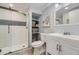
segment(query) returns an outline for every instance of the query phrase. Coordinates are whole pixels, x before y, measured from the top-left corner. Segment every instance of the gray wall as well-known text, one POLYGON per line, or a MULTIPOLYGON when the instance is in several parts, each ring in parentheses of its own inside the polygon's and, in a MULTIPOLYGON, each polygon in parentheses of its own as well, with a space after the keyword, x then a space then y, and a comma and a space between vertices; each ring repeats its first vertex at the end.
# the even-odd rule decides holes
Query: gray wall
POLYGON ((40 32, 44 32, 42 33, 47 32, 48 33, 49 32, 53 32, 52 28, 53 30, 54 18, 54 10, 53 6, 51 6, 47 8, 43 13, 41 18, 40 19, 40 32), (46 16, 49 15, 50 21, 49 19, 50 25, 49 27, 44 27, 43 24, 43 19, 45 19, 45 15, 46 16))
POLYGON ((58 33, 69 32, 73 35, 79 35, 79 25, 70 25, 68 26, 58 26, 57 28, 57 26, 53 28, 54 32, 58 33))
POLYGON ((70 33, 75 35, 79 35, 79 25, 71 25, 59 26, 53 26, 54 24, 54 11, 53 7, 54 6, 50 7, 46 10, 45 9, 45 13, 44 11, 43 14, 41 18, 40 19, 40 32, 47 33, 52 33, 56 32, 57 33, 70 32, 70 33), (51 15, 50 18, 50 27, 44 28, 46 27, 43 27, 42 21, 44 16, 48 14, 51 15))

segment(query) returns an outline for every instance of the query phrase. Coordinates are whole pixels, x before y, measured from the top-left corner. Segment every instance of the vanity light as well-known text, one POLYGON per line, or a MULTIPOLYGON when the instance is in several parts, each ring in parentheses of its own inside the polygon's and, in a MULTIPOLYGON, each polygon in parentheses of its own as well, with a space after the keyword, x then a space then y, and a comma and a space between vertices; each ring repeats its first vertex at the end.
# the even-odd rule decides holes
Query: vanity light
POLYGON ((13 7, 13 4, 9 4, 10 7, 13 7))
POLYGON ((55 4, 55 8, 56 8, 60 5, 58 4, 59 3, 55 4))
POLYGON ((65 7, 65 9, 68 9, 70 7, 65 7))

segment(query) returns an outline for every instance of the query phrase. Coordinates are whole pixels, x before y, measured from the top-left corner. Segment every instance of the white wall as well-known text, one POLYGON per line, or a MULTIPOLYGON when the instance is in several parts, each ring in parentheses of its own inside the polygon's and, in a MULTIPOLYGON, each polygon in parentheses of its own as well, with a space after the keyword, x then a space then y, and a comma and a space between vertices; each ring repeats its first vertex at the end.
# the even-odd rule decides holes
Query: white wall
POLYGON ((63 24, 67 24, 67 20, 69 19, 69 13, 65 13, 63 16, 63 24))
MULTIPOLYGON (((51 33, 56 32, 57 33, 70 32, 70 33, 75 35, 79 35, 79 25, 75 25, 63 26, 53 26, 54 24, 53 25, 54 18, 54 17, 52 17, 53 19, 50 19, 51 23, 50 21, 51 24, 49 28, 45 28, 41 27, 43 26, 41 23, 40 27, 41 25, 40 32, 50 33, 51 31, 51 33)), ((75 20, 72 22, 79 23, 79 18, 78 19, 79 15, 79 11, 77 9, 78 13, 75 11, 73 12, 74 14, 76 17, 73 16, 73 14, 71 14, 72 12, 70 14, 72 15, 71 20, 71 22, 74 18, 75 20), (76 12, 77 14, 78 15, 75 14, 76 12), (76 22, 77 20, 78 22, 76 22)), ((52 12, 54 12, 54 9, 53 11, 51 6, 47 11, 45 11, 43 15, 44 17, 47 13, 51 14, 52 13, 53 16, 53 13, 52 12)), ((40 21, 41 21, 42 24, 42 17, 40 21)))
POLYGON ((51 6, 47 8, 43 13, 41 18, 40 19, 40 32, 52 32, 52 30, 54 22, 54 11, 53 6, 51 6), (50 25, 49 27, 44 27, 43 24, 43 18, 44 20, 47 15, 49 15, 50 21, 49 19, 50 25))
POLYGON ((68 26, 57 26, 52 29, 53 30, 55 31, 53 32, 59 33, 70 32, 70 34, 75 35, 79 35, 79 25, 72 25, 68 26))
POLYGON ((75 24, 79 23, 79 9, 77 9, 69 12, 69 16, 70 24, 74 24, 75 22, 75 24))
POLYGON ((79 35, 79 30, 78 32, 79 28, 79 25, 73 25, 74 24, 79 24, 79 9, 75 9, 77 10, 70 11, 67 15, 66 13, 63 18, 64 18, 63 22, 64 20, 64 25, 67 18, 69 18, 69 23, 72 24, 72 25, 63 26, 59 26, 58 28, 58 26, 54 27, 53 31, 54 29, 54 32, 62 33, 65 32, 70 32, 70 33, 75 35, 79 35))

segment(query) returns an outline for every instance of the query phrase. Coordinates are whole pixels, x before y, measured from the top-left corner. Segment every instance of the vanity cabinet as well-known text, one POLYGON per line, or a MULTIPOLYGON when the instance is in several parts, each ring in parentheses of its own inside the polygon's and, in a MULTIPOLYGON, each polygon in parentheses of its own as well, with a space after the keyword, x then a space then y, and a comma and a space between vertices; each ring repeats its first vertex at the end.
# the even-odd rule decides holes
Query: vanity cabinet
POLYGON ((63 40, 60 40, 60 47, 59 48, 61 49, 60 54, 63 55, 79 55, 79 45, 78 47, 79 42, 78 44, 79 41, 78 41, 74 39, 75 40, 71 39, 63 38, 63 40))
POLYGON ((50 40, 46 42, 47 46, 46 50, 47 48, 47 51, 48 54, 57 55, 79 55, 79 48, 76 47, 71 45, 66 42, 66 43, 56 41, 52 39, 48 39, 50 40))
MULTIPOLYGON (((70 44, 69 42, 65 41, 68 40, 68 39, 66 39, 64 40, 64 38, 63 39, 61 38, 61 40, 59 39, 59 43, 56 43, 56 42, 58 42, 58 41, 54 41, 53 37, 52 40, 49 41, 52 41, 49 44, 51 44, 50 46, 51 46, 52 51, 54 49, 54 51, 51 52, 55 52, 54 54, 56 54, 56 55, 79 55, 79 48, 75 46, 73 46, 73 44, 76 44, 75 42, 70 44), (56 51, 55 46, 57 48, 57 44, 58 44, 58 49, 57 50, 58 52, 55 52, 56 51), (63 41, 64 41, 64 42, 63 41), (52 44, 51 43, 52 43, 52 44), (55 43, 55 44, 54 43, 55 43)), ((69 39, 70 41, 71 39, 69 39)), ((49 50, 51 50, 48 48, 49 50)), ((48 47, 48 44, 47 44, 48 47)), ((72 42, 72 41, 71 41, 72 42)), ((53 53, 52 54, 53 54, 53 53)))
POLYGON ((46 37, 46 50, 47 54, 49 54, 58 55, 59 53, 58 49, 59 47, 58 48, 59 43, 60 42, 54 39, 56 38, 52 39, 52 37, 49 37, 49 39, 46 35, 45 39, 46 37))
POLYGON ((48 35, 49 36, 45 36, 45 40, 44 40, 46 43, 46 52, 47 54, 56 55, 79 55, 79 48, 78 44, 79 46, 79 41, 78 40, 65 38, 56 36, 52 36, 48 35))
POLYGON ((77 48, 68 44, 69 43, 64 44, 66 43, 62 43, 61 48, 60 55, 79 55, 79 48, 77 48))

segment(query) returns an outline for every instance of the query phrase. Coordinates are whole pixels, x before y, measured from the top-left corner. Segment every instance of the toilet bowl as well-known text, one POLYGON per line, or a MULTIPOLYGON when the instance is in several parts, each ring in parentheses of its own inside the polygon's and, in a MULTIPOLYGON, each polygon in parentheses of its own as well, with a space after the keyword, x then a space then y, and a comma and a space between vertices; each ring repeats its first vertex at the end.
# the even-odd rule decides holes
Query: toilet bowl
POLYGON ((45 43, 41 41, 36 41, 32 43, 32 47, 39 47, 43 45, 45 43))
POLYGON ((41 55, 39 54, 43 52, 41 52, 42 48, 43 44, 44 46, 44 42, 40 41, 36 41, 32 43, 33 53, 35 55, 41 55))

